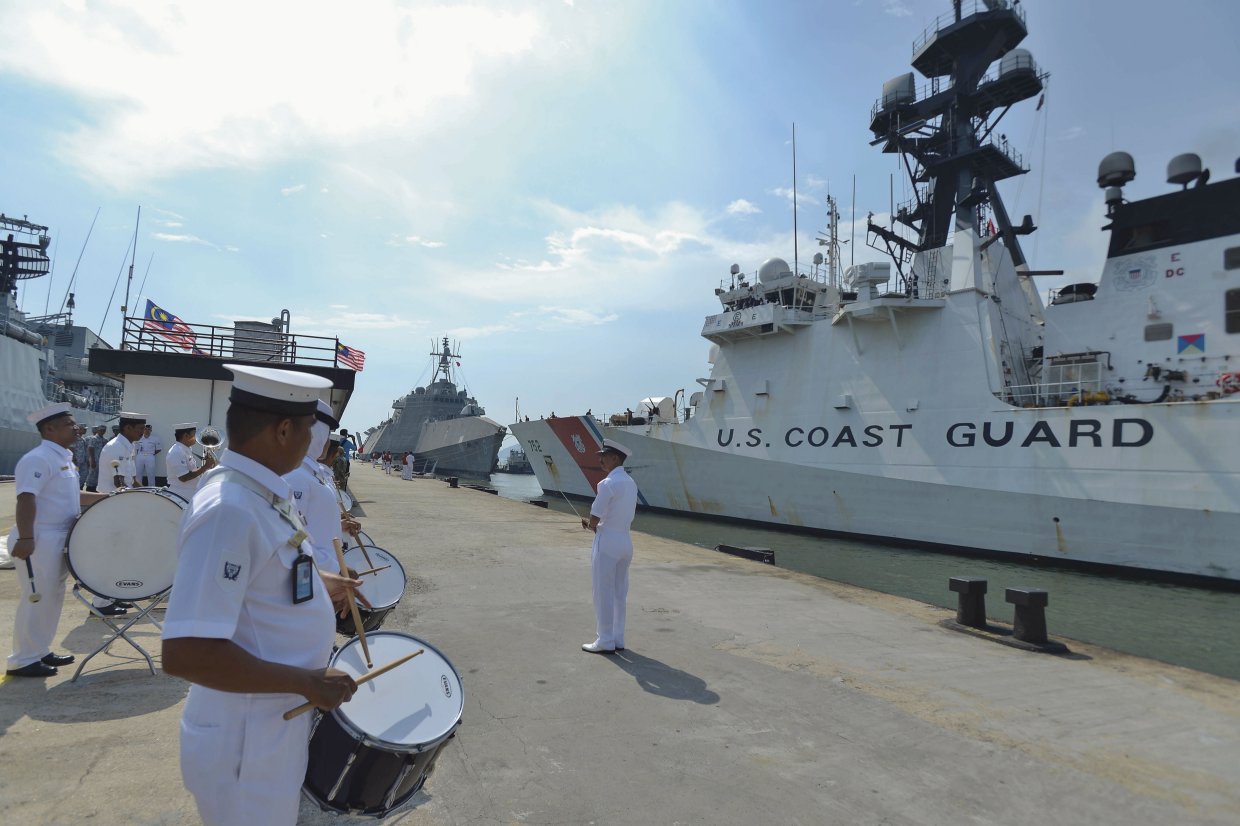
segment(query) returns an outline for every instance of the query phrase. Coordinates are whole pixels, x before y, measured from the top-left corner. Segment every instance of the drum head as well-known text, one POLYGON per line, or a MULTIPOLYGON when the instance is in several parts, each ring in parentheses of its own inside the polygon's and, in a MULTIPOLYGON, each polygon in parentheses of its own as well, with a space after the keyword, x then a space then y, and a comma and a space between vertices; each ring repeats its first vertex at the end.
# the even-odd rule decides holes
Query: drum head
POLYGON ((376 546, 376 544, 365 531, 359 531, 355 540, 356 544, 366 546, 376 546))
POLYGON ((368 569, 389 566, 385 570, 359 576, 363 584, 359 590, 370 602, 372 607, 376 609, 388 608, 397 604, 403 596, 407 581, 405 572, 399 561, 387 551, 374 547, 366 547, 364 551, 360 548, 354 548, 345 553, 346 566, 360 572, 368 569), (367 563, 367 555, 372 565, 367 563))
POLYGON ((345 489, 338 489, 341 507, 343 511, 347 512, 351 510, 354 504, 352 496, 345 489))
MULTIPOLYGON (((405 751, 436 744, 451 733, 460 722, 463 710, 463 692, 459 676, 452 664, 433 646, 413 636, 391 631, 380 631, 366 636, 375 668, 423 648, 422 654, 359 687, 351 700, 331 712, 342 725, 366 740, 405 751)), ((357 678, 367 673, 359 639, 349 640, 333 657, 331 665, 357 678)))
POLYGON ((74 576, 86 589, 102 597, 123 600, 142 600, 159 594, 171 588, 177 566, 177 545, 184 500, 168 491, 154 488, 139 488, 113 495, 88 508, 75 522, 68 539, 68 565, 74 576))

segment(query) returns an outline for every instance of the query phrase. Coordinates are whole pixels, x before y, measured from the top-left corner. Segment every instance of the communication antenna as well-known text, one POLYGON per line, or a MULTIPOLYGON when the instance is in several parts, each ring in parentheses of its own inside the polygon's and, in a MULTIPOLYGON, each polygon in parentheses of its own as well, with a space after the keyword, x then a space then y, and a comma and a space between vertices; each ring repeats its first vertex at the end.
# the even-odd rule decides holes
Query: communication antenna
POLYGON ((855 214, 856 178, 854 173, 852 180, 852 202, 850 210, 850 267, 854 265, 855 253, 855 214))
POLYGON ((799 271, 799 246, 798 242, 797 207, 797 185, 796 162, 796 145, 795 122, 792 123, 792 163, 793 185, 794 225, 794 275, 799 271))

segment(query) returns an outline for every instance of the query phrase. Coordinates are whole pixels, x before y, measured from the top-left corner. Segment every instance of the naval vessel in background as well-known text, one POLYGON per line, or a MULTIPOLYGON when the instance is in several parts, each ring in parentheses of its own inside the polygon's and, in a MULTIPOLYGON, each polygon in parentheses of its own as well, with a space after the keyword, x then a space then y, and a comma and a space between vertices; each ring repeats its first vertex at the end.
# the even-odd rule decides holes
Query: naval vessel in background
POLYGON ((1109 248, 1100 276, 1053 291, 1045 305, 1032 278, 1060 272, 1031 269, 1020 240, 1036 230, 1032 216, 1011 220, 996 185, 1028 171, 1006 140, 991 138, 996 122, 1013 106, 1041 95, 1046 76, 1020 44, 1027 34, 1024 6, 1005 0, 957 3, 913 43, 912 65, 929 83, 919 89, 911 72, 889 80, 869 116, 875 145, 900 156, 915 195, 885 222, 869 221, 868 242, 892 258, 838 270, 837 210, 829 207, 827 259, 802 272, 773 257, 749 277, 733 264, 731 280, 714 291, 721 305, 702 325, 713 369, 683 406, 672 399, 652 399, 634 416, 556 418, 512 424, 544 491, 589 498, 602 475, 594 452, 606 436, 633 450, 627 466, 647 507, 941 548, 966 549, 1020 559, 1143 571, 1234 587, 1240 578, 1240 252, 1240 177, 1214 181, 1193 153, 1169 160, 1167 193, 1130 202, 1122 189, 1137 174, 1133 157, 1118 151, 1101 160, 1097 181, 1104 194, 1109 248))
POLYGON ((425 387, 420 386, 393 402, 393 416, 368 433, 361 450, 366 456, 391 452, 396 462, 407 452, 413 453, 418 471, 455 474, 484 479, 497 470, 499 450, 507 431, 504 426, 484 415, 485 411, 467 391, 455 383, 453 365, 459 366, 460 351, 453 353, 448 338, 444 336, 440 349, 431 351, 435 371, 433 381, 425 387))

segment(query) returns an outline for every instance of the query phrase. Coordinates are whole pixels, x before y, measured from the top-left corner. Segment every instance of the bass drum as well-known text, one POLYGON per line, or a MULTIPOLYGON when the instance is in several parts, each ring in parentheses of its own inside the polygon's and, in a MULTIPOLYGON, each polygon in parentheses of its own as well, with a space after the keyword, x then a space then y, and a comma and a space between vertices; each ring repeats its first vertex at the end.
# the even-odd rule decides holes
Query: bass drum
MULTIPOLYGON (((347 567, 360 572, 372 567, 385 569, 374 573, 361 575, 362 586, 357 590, 372 604, 368 609, 359 601, 357 606, 364 630, 368 633, 379 629, 387 617, 394 609, 404 595, 407 579, 402 565, 392 554, 380 548, 368 546, 364 548, 354 548, 345 553, 345 562, 347 567)), ((337 632, 346 636, 352 636, 357 632, 350 612, 343 618, 337 616, 337 632)))
MULTIPOLYGON (((316 719, 309 744, 309 760, 302 792, 326 811, 383 817, 409 801, 424 785, 440 752, 453 737, 461 722, 464 703, 460 677, 453 665, 433 646, 413 636, 389 631, 367 636, 373 660, 378 666, 424 648, 423 654, 360 686, 350 701, 316 719)), ((332 658, 330 665, 356 678, 368 673, 358 639, 347 642, 332 658)))
POLYGON ((98 502, 84 511, 74 524, 69 535, 67 556, 68 566, 74 577, 85 589, 101 597, 129 601, 150 599, 171 589, 177 565, 179 528, 186 501, 179 496, 163 488, 137 488, 120 492, 98 502))

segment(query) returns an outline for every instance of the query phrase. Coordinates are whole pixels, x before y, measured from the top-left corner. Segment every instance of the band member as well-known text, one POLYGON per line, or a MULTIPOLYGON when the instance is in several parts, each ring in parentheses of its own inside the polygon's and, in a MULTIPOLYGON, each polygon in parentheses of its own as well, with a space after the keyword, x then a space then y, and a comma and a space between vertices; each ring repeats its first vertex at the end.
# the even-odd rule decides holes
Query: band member
POLYGON ((306 699, 325 710, 351 699, 357 685, 347 674, 327 667, 336 631, 328 583, 355 588, 361 583, 318 572, 304 526, 292 505, 290 487, 281 477, 298 467, 309 446, 318 395, 331 386, 326 379, 303 373, 260 367, 225 365, 235 375, 226 420, 229 449, 220 457, 220 467, 205 479, 186 510, 179 539, 179 561, 163 631, 163 665, 166 672, 192 682, 181 723, 181 774, 205 824, 295 824, 308 757, 310 714, 285 722, 281 714, 306 699))
POLYGON ((63 604, 68 571, 64 551, 67 535, 82 509, 105 496, 101 494, 79 491, 79 473, 73 463, 69 447, 77 437, 77 429, 70 403, 63 402, 47 406, 29 415, 28 419, 38 428, 43 441, 19 460, 15 472, 17 500, 16 526, 9 536, 9 549, 16 562, 23 595, 17 603, 12 652, 7 659, 7 675, 26 677, 47 677, 57 674, 57 667, 74 662, 73 656, 53 654, 50 647, 56 632, 63 604))
POLYGON ((198 486, 200 476, 217 465, 216 461, 208 451, 201 463, 190 448, 197 443, 197 423, 182 423, 174 425, 174 443, 170 449, 166 458, 167 488, 187 501, 191 499, 198 486))
MULTIPOLYGON (((99 488, 101 493, 111 493, 136 485, 136 441, 140 439, 145 428, 146 414, 122 411, 119 415, 119 433, 105 445, 100 454, 99 488)), ((131 605, 95 595, 90 602, 95 610, 107 616, 123 615, 131 605)))
POLYGON ((595 532, 592 553, 593 593, 597 635, 595 641, 582 646, 583 650, 592 653, 608 653, 624 649, 628 573, 633 553, 630 526, 634 518, 638 495, 636 484, 622 467, 631 450, 608 438, 599 452, 600 463, 607 476, 599 482, 589 519, 581 519, 582 527, 595 532))
POLYGON ((156 486, 156 457, 162 450, 162 440, 157 436, 153 435, 151 425, 146 423, 142 435, 135 444, 136 471, 135 475, 139 483, 145 486, 152 487, 156 486))

